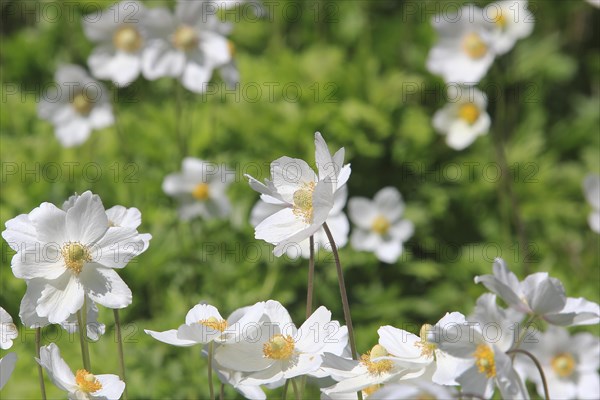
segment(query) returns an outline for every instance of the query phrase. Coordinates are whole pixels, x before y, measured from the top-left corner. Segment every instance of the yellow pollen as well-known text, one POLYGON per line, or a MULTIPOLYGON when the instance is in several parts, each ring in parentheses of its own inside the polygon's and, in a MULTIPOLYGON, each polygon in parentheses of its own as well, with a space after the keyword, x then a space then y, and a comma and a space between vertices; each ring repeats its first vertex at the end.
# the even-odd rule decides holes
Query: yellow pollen
POLYGON ((458 112, 458 116, 463 120, 469 124, 472 124, 478 120, 480 113, 479 108, 473 103, 466 103, 459 106, 458 112))
POLYGON ((192 195, 193 197, 198 200, 203 201, 208 199, 210 194, 210 189, 208 184, 206 183, 200 183, 193 188, 192 195))
POLYGON ((477 348, 473 355, 476 359, 475 363, 478 368, 478 371, 485 374, 487 378, 491 378, 496 376, 496 369, 493 350, 489 346, 484 344, 479 344, 477 348))
POLYGON ((502 29, 503 29, 506 27, 507 21, 506 17, 502 11, 503 10, 501 10, 497 12, 495 17, 493 20, 493 21, 496 25, 502 29))
POLYGON ((288 360, 293 356, 295 348, 295 342, 291 336, 284 336, 280 334, 275 334, 269 341, 263 345, 263 355, 267 358, 278 360, 288 360))
POLYGON ((365 365, 368 371, 372 375, 380 375, 388 372, 392 370, 393 366, 393 361, 385 359, 387 360, 372 361, 376 358, 388 356, 389 354, 385 348, 381 345, 377 344, 368 352, 362 355, 360 359, 361 364, 365 365))
POLYGON ((574 371, 576 363, 574 357, 569 353, 560 353, 554 357, 551 361, 551 366, 553 370, 559 377, 564 378, 568 377, 572 375, 574 371))
POLYGON ((478 33, 471 32, 464 37, 462 41, 462 49, 469 57, 473 59, 477 59, 481 58, 486 55, 488 50, 487 46, 478 33))
POLYGON ((181 50, 186 52, 192 50, 197 47, 199 42, 199 38, 197 33, 192 27, 185 25, 181 25, 176 31, 173 38, 173 42, 176 47, 181 50))
POLYGON ((294 215, 303 219, 305 223, 309 224, 312 222, 313 214, 313 194, 315 186, 315 182, 311 182, 303 184, 302 188, 294 192, 293 196, 293 200, 294 204, 293 211, 294 215))
POLYGON ((91 111, 93 107, 93 103, 83 92, 79 92, 73 96, 71 103, 72 106, 78 114, 83 115, 88 115, 91 111))
POLYGON ((388 232, 391 225, 388 219, 383 216, 379 215, 373 221, 371 227, 372 231, 380 235, 386 235, 388 232))
POLYGON ((228 40, 227 43, 230 54, 232 58, 235 56, 236 52, 236 48, 234 43, 230 40, 228 40))
POLYGON ((210 328, 223 332, 228 326, 228 324, 226 320, 220 320, 212 316, 207 319, 201 320, 200 319, 199 323, 210 328))
POLYGON ((437 348, 436 344, 432 343, 427 340, 427 335, 429 331, 434 327, 429 324, 424 324, 420 330, 420 341, 415 343, 415 346, 421 348, 421 355, 424 356, 430 357, 434 355, 434 352, 437 348))
POLYGON ((80 390, 86 393, 93 393, 98 391, 102 389, 102 386, 98 379, 95 376, 84 369, 77 370, 75 379, 78 386, 80 390))
POLYGON ((61 253, 65 263, 66 267, 70 269, 73 273, 78 274, 80 273, 85 263, 91 261, 92 259, 89 249, 84 245, 78 242, 68 242, 61 248, 61 253))
POLYGON ((125 52, 131 53, 135 52, 141 48, 142 42, 142 38, 140 34, 137 29, 131 26, 125 25, 116 30, 113 36, 113 44, 116 48, 125 52))
POLYGON ((368 387, 362 390, 363 394, 366 396, 370 396, 381 388, 381 386, 380 384, 376 384, 368 387))

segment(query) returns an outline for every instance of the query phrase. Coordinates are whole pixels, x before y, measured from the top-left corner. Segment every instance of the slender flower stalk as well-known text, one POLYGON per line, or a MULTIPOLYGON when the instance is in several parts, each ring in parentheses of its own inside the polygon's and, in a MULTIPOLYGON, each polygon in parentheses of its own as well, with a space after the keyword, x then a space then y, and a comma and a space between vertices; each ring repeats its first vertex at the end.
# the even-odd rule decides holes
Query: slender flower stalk
MULTIPOLYGON (((41 393, 41 398, 42 400, 46 400, 46 395, 44 379, 43 374, 43 370, 42 366, 38 364, 38 371, 39 381, 41 393)), ((37 327, 39 328, 36 328, 36 354, 37 358, 40 358, 41 338, 41 327, 37 327)))
MULTIPOLYGON (((122 381, 126 383, 125 363, 124 358, 123 345, 121 331, 121 327, 119 313, 118 309, 113 309, 115 324, 115 329, 117 340, 117 344, 119 356, 120 366, 120 377, 122 381)), ((127 400, 127 384, 122 396, 123 400, 127 400)))
POLYGON ((221 383, 220 388, 220 400, 225 400, 225 392, 224 394, 225 384, 223 383, 221 383))
POLYGON ((294 378, 291 379, 294 395, 296 400, 301 400, 300 394, 298 390, 298 388, 296 382, 294 378))
POLYGON ((84 306, 77 313, 77 317, 79 329, 78 328, 79 333, 82 358, 84 369, 88 371, 92 371, 91 366, 88 345, 86 337, 87 328, 86 319, 86 313, 82 312, 82 310, 86 309, 84 300, 84 306))
POLYGON ((287 394, 289 383, 290 380, 288 378, 285 382, 283 389, 282 396, 282 400, 286 400, 287 398, 287 394))
POLYGON ((314 257, 314 235, 309 236, 309 268, 307 286, 307 296, 306 315, 306 319, 308 319, 312 313, 313 298, 314 286, 314 270, 315 266, 314 257))
POLYGON ((535 356, 531 353, 525 350, 521 349, 513 349, 506 352, 510 355, 519 353, 523 354, 530 358, 534 363, 540 374, 544 390, 544 396, 546 400, 549 400, 549 394, 547 382, 544 372, 540 363, 535 356))
POLYGON ((211 400, 215 400, 213 384, 212 371, 212 362, 214 355, 214 343, 215 342, 211 341, 208 346, 208 372, 209 390, 210 398, 211 400))

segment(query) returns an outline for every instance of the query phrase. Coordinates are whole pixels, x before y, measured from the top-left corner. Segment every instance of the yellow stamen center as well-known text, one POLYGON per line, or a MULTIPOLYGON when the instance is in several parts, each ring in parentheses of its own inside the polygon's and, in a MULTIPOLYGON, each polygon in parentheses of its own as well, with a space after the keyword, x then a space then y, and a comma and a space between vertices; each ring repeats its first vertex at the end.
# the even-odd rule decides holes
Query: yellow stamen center
POLYGON ((210 328, 223 332, 228 326, 228 324, 226 320, 220 320, 215 317, 212 316, 207 319, 201 320, 200 319, 199 323, 210 328))
POLYGON ((462 46, 463 50, 469 57, 473 59, 477 59, 481 58, 486 55, 488 50, 487 46, 479 34, 472 32, 464 37, 462 41, 462 46))
POLYGON ((193 197, 198 200, 203 201, 208 199, 210 194, 210 189, 208 184, 206 183, 200 183, 193 188, 192 195, 193 197))
POLYGON ((93 107, 93 103, 83 92, 79 92, 73 96, 71 103, 72 106, 78 114, 83 115, 88 115, 91 111, 93 107))
POLYGON ((361 356, 360 361, 363 365, 365 365, 368 371, 372 375, 380 375, 388 372, 392 370, 393 366, 393 361, 386 359, 387 360, 372 361, 376 358, 388 356, 389 354, 385 348, 377 343, 370 351, 366 353, 361 356))
POLYGON ((437 349, 437 345, 428 341, 427 336, 428 332, 434 327, 429 324, 424 324, 420 330, 420 341, 415 343, 415 347, 416 346, 421 348, 421 355, 424 356, 430 357, 434 355, 434 351, 437 349))
POLYGON ((303 219, 305 223, 309 224, 312 222, 313 214, 313 194, 315 186, 315 182, 303 183, 303 187, 293 193, 293 200, 294 204, 293 211, 294 215, 303 219))
POLYGON ((75 379, 78 386, 80 390, 86 393, 93 393, 98 391, 103 388, 99 380, 95 376, 84 369, 77 370, 75 379))
POLYGON ((459 106, 458 114, 461 119, 465 121, 469 124, 473 124, 478 120, 480 113, 479 108, 473 103, 466 103, 459 106))
POLYGON ((551 366, 554 371, 559 377, 564 378, 568 377, 572 375, 574 371, 576 363, 574 357, 569 353, 560 353, 554 357, 551 361, 551 366))
POLYGON ((375 385, 373 385, 366 388, 362 390, 363 394, 366 396, 370 396, 381 388, 381 385, 379 384, 375 385))
POLYGON ((265 357, 277 360, 288 360, 293 356, 295 348, 295 342, 291 336, 284 336, 280 334, 275 334, 269 341, 263 345, 263 353, 265 357))
POLYGON ((199 42, 199 38, 197 33, 192 27, 185 25, 181 25, 176 31, 173 38, 173 42, 176 47, 185 52, 190 51, 197 47, 199 42))
POLYGON ((388 232, 391 225, 388 219, 383 216, 379 215, 373 221, 371 227, 372 231, 380 235, 386 235, 388 232))
POLYGON ((475 364, 477 367, 479 372, 485 374, 487 378, 491 378, 496 376, 496 369, 493 350, 489 346, 484 344, 481 344, 477 346, 476 350, 473 354, 476 360, 475 364))
POLYGON ((66 267, 76 274, 80 273, 85 263, 91 261, 92 259, 89 249, 84 245, 78 242, 68 242, 61 248, 61 253, 65 263, 66 267))
POLYGON ((142 42, 142 38, 140 34, 137 29, 131 26, 123 26, 116 30, 113 36, 113 43, 116 48, 125 52, 131 53, 135 52, 141 48, 142 42))

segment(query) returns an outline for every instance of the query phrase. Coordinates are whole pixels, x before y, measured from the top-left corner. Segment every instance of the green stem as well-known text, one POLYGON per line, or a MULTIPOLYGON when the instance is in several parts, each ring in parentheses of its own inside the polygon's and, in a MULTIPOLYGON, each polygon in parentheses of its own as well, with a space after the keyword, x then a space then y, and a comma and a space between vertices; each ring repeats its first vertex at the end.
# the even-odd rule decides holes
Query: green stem
POLYGON ((82 307, 77 313, 78 326, 83 365, 85 370, 91 373, 91 366, 88 345, 86 335, 87 337, 87 328, 86 319, 87 309, 86 302, 85 300, 82 307))
POLYGON ((314 270, 315 266, 314 257, 314 237, 312 234, 309 238, 309 266, 307 288, 307 293, 306 316, 306 320, 310 317, 312 313, 313 300, 314 282, 314 270))
POLYGON ((282 396, 282 400, 286 400, 287 396, 287 394, 289 383, 290 380, 288 378, 285 382, 283 389, 282 396))
MULTIPOLYGON (((120 363, 120 376, 123 382, 126 383, 125 363, 124 358, 123 344, 122 340, 120 318, 118 309, 113 309, 115 324, 115 329, 117 340, 117 344, 120 363)), ((123 400, 127 400, 127 383, 125 389, 122 396, 123 400)))
POLYGON ((531 353, 525 350, 521 349, 515 349, 507 351, 507 354, 516 354, 518 353, 523 354, 529 357, 534 363, 539 372, 541 377, 544 390, 545 400, 549 400, 549 393, 546 378, 541 365, 535 356, 531 353))
POLYGON ((225 392, 224 394, 225 384, 223 383, 221 383, 220 388, 220 400, 224 400, 225 398, 225 392))
POLYGON ((301 399, 297 386, 295 379, 293 379, 293 378, 289 380, 291 380, 294 394, 296 400, 300 400, 301 399))
MULTIPOLYGON (((45 385, 43 375, 43 370, 42 366, 38 363, 38 370, 39 382, 41 393, 41 398, 42 400, 46 400, 46 396, 45 385)), ((36 328, 36 354, 38 359, 40 359, 41 337, 41 327, 37 327, 39 328, 36 328)))
POLYGON ((214 349, 214 342, 210 341, 208 348, 208 374, 209 388, 210 400, 215 400, 215 399, 212 374, 212 364, 214 349))

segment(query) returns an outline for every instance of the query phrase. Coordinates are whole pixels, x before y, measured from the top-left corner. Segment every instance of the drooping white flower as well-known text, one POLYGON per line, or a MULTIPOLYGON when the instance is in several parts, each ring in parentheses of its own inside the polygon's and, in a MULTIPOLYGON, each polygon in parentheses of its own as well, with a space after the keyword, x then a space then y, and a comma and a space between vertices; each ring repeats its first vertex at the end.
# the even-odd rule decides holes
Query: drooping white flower
POLYGON ((475 276, 475 283, 482 283, 487 289, 496 294, 512 307, 521 312, 539 317, 552 324, 564 326, 572 326, 597 324, 600 320, 600 306, 583 298, 567 298, 562 283, 558 279, 550 277, 545 272, 535 273, 530 275, 520 282, 514 273, 509 270, 503 259, 497 258, 493 265, 493 275, 475 276))
POLYGON ((145 249, 144 241, 135 229, 124 227, 110 227, 104 207, 99 197, 87 191, 75 199, 72 206, 65 211, 49 203, 43 203, 28 214, 22 214, 8 221, 2 235, 16 253, 12 259, 11 265, 14 276, 27 280, 27 290, 21 305, 21 315, 28 313, 27 306, 35 304, 35 312, 40 317, 47 318, 50 323, 61 323, 82 308, 85 298, 109 308, 123 308, 131 304, 131 291, 114 270, 125 267, 130 260, 145 249))
POLYGON ((265 303, 264 316, 260 321, 253 335, 246 335, 240 340, 231 340, 216 348, 215 359, 223 367, 243 372, 246 376, 242 383, 260 385, 273 383, 303 375, 317 373, 322 363, 322 355, 326 352, 340 354, 344 351, 348 340, 346 327, 341 327, 337 321, 331 321, 331 313, 323 306, 319 307, 305 322, 300 328, 296 328, 285 308, 277 301, 270 300, 265 303))
MULTIPOLYGON (((326 222, 331 232, 336 245, 339 249, 343 247, 348 243, 349 224, 347 216, 343 211, 347 198, 347 188, 344 184, 335 194, 333 207, 326 222)), ((260 199, 253 208, 251 212, 251 224, 255 227, 268 217, 281 210, 287 205, 268 203, 260 199)), ((286 255, 293 259, 300 257, 309 258, 310 254, 310 240, 306 239, 298 244, 290 244, 286 249, 286 255)), ((315 254, 321 249, 331 251, 331 246, 325 232, 321 227, 314 235, 315 254)))
POLYGON ((600 176, 596 175, 588 175, 585 179, 583 184, 584 192, 586 198, 588 202, 592 207, 593 211, 588 218, 588 222, 592 230, 597 233, 600 233, 600 176))
POLYGON ((412 222, 401 218, 404 211, 404 204, 400 194, 395 187, 385 187, 376 193, 373 200, 361 197, 354 197, 349 200, 349 215, 351 220, 356 226, 350 237, 353 249, 374 252, 379 260, 388 263, 395 263, 403 252, 403 243, 412 236, 414 229, 412 222))
POLYGON ((434 17, 432 23, 438 34, 438 43, 430 50, 427 61, 427 67, 430 72, 441 75, 446 83, 457 83, 467 85, 474 85, 482 79, 493 62, 495 57, 493 46, 492 35, 489 29, 489 24, 485 21, 481 9, 473 5, 463 7, 455 12, 448 12, 434 17))
POLYGON ((13 344, 13 339, 16 339, 18 335, 18 331, 15 325, 11 316, 4 308, 0 307, 0 348, 4 350, 11 348, 13 344))
POLYGON ((147 40, 143 23, 146 18, 147 11, 141 2, 134 0, 124 0, 113 6, 87 15, 83 19, 83 29, 88 39, 97 44, 88 59, 88 65, 92 74, 97 78, 110 80, 119 86, 126 86, 133 82, 141 73, 142 54, 147 40))
POLYGON ((95 375, 84 369, 77 369, 75 376, 70 368, 61 357, 59 348, 53 342, 49 345, 40 347, 40 359, 36 358, 37 362, 43 367, 54 384, 60 389, 68 393, 68 398, 72 400, 95 399, 118 400, 121 396, 125 388, 125 383, 119 379, 118 375, 108 374, 95 375))
POLYGON ((174 16, 167 8, 157 8, 149 10, 145 24, 148 30, 148 46, 143 54, 142 70, 145 77, 152 80, 162 77, 175 77, 179 79, 184 87, 194 92, 201 93, 205 91, 214 69, 228 64, 231 60, 231 51, 225 35, 229 33, 230 27, 218 20, 215 14, 210 12, 204 1, 191 1, 177 0, 174 16))
MULTIPOLYGON (((600 364, 600 342, 598 338, 589 333, 579 333, 571 336, 567 330, 561 327, 550 326, 546 332, 541 333, 536 336, 536 343, 524 344, 523 347, 534 355, 540 363, 547 381, 550 397, 557 399, 600 399, 600 378, 598 371, 600 364)), ((516 360, 528 379, 535 382, 539 396, 544 396, 544 391, 540 373, 535 366, 527 357, 517 356, 516 360)))
POLYGON ((315 135, 315 156, 318 173, 314 172, 304 160, 287 157, 281 157, 271 163, 271 180, 266 179, 264 184, 250 176, 246 175, 252 188, 261 194, 261 199, 265 202, 277 206, 281 209, 263 220, 255 229, 255 238, 264 240, 275 245, 273 253, 277 256, 281 256, 286 250, 288 246, 300 243, 318 231, 328 219, 333 208, 336 192, 345 185, 350 175, 350 164, 343 165, 345 151, 343 147, 332 156, 321 134, 318 131, 315 135))
POLYGON ((517 40, 522 39, 530 35, 533 30, 535 20, 532 13, 528 9, 528 0, 503 0, 497 2, 491 3, 486 6, 483 11, 485 19, 492 25, 491 30, 491 41, 496 54, 501 55, 506 53, 513 48, 517 40))
POLYGON ((48 89, 38 105, 38 115, 54 125, 56 137, 63 147, 70 147, 79 145, 86 141, 93 130, 105 128, 112 125, 114 121, 108 93, 104 85, 88 76, 84 69, 75 65, 62 65, 57 71, 55 75, 56 86, 52 86, 48 89))
POLYGON ((186 157, 182 163, 182 171, 167 175, 163 181, 162 188, 166 194, 176 198, 180 202, 179 215, 182 220, 189 220, 195 217, 199 216, 205 219, 222 218, 229 214, 231 207, 226 191, 231 182, 231 177, 223 167, 192 157, 186 157))
POLYGON ((7 355, 0 359, 0 391, 4 387, 11 375, 14 369, 16 363, 17 357, 16 353, 8 353, 7 355))
POLYGON ((478 136, 487 134, 491 124, 490 118, 486 111, 487 101, 485 94, 476 88, 452 85, 448 87, 448 97, 449 103, 435 113, 433 119, 433 126, 440 134, 445 135, 448 146, 456 150, 461 150, 472 144, 478 136))

